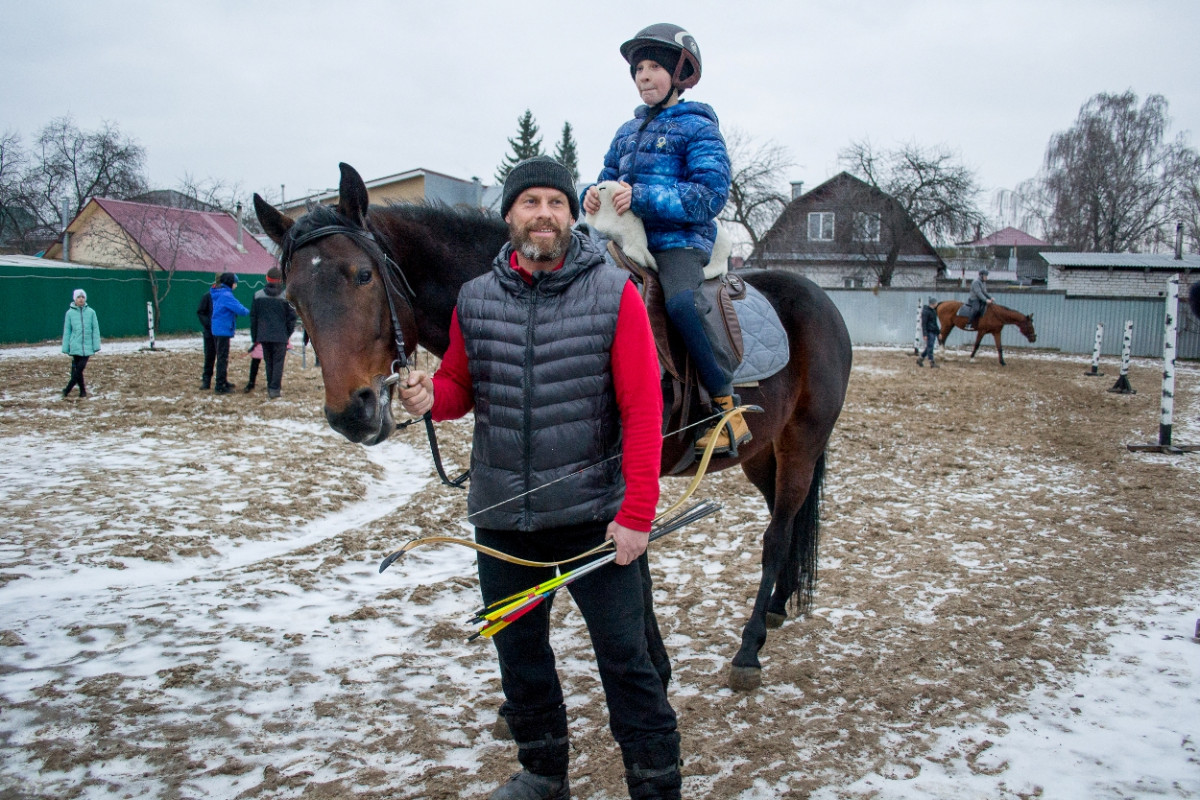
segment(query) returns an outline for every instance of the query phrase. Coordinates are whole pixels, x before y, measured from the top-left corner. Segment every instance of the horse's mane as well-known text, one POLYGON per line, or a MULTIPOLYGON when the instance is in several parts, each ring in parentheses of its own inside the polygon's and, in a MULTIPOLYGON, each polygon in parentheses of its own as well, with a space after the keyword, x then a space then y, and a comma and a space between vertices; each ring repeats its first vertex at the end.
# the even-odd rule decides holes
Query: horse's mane
POLYGON ((496 214, 476 208, 452 207, 440 202, 425 203, 394 202, 384 206, 373 206, 370 212, 372 223, 385 228, 391 225, 402 225, 409 230, 410 237, 416 231, 422 231, 428 242, 437 243, 443 247, 449 244, 455 249, 466 251, 489 264, 509 237, 508 225, 496 214))

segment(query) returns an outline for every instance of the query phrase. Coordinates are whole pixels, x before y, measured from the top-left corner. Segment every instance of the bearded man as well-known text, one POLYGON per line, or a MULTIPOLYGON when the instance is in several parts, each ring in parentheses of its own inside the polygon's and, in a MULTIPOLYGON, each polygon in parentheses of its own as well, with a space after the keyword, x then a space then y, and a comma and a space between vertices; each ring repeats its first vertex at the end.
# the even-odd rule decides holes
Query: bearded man
MULTIPOLYGON (((501 210, 511 235, 488 273, 463 285, 451 323, 449 348, 435 376, 414 370, 399 395, 406 411, 417 416, 431 410, 434 421, 458 418, 475 409, 468 509, 478 543, 530 561, 549 562, 567 559, 612 538, 616 560, 567 586, 587 625, 606 697, 612 734, 620 746, 632 799, 680 798, 679 737, 663 679, 648 654, 643 603, 644 554, 657 501, 662 407, 657 358, 646 310, 627 274, 606 263, 589 238, 571 228, 580 211, 570 171, 551 157, 539 156, 517 163, 504 183, 501 210)), ((494 635, 505 699, 501 711, 517 743, 521 771, 489 795, 494 800, 569 799, 567 714, 549 639, 549 599, 494 635)), ((481 553, 477 564, 485 606, 554 577, 554 567, 524 567, 481 553)))

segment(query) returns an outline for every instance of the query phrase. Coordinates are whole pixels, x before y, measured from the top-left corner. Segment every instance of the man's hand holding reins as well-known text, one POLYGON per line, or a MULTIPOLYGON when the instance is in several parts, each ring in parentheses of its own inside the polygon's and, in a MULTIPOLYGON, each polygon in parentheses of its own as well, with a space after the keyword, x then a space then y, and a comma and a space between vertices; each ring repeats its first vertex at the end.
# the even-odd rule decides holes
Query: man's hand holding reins
POLYGON ((409 373, 399 392, 399 398, 406 412, 415 416, 422 416, 432 408, 433 402, 434 389, 431 377, 425 371, 415 370, 409 373))
POLYGON ((613 540, 616 546, 616 563, 623 566, 632 563, 647 549, 649 533, 634 531, 614 521, 608 525, 606 538, 613 540))

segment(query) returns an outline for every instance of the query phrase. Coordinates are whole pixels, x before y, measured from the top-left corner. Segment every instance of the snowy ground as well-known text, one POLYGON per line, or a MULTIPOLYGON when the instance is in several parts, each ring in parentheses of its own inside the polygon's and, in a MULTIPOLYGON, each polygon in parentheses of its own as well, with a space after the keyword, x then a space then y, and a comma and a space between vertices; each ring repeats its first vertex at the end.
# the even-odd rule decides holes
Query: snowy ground
MULTIPOLYGON (((404 434, 372 449, 347 444, 323 425, 319 373, 289 358, 283 401, 268 402, 262 393, 221 397, 196 392, 197 342, 177 339, 162 353, 139 352, 137 344, 109 343, 88 369, 94 398, 83 402, 57 399, 67 360, 52 348, 0 349, 0 514, 0 797, 173 798, 481 798, 512 769, 510 746, 491 737, 500 690, 488 643, 464 641, 478 597, 468 550, 424 548, 381 575, 377 563, 386 552, 416 534, 466 535, 460 494, 435 485, 423 435, 404 434)), ((654 560, 659 611, 677 672, 672 692, 685 740, 685 798, 1200 798, 1200 550, 1200 455, 1127 454, 1122 443, 1154 440, 1157 432, 1156 364, 1135 364, 1136 398, 1107 395, 1078 358, 1018 353, 1002 373, 985 351, 974 364, 953 351, 938 372, 917 372, 901 350, 856 350, 850 397, 831 452, 820 582, 812 616, 771 632, 764 652, 764 688, 750 695, 730 693, 723 682, 754 587, 765 508, 739 474, 713 475, 707 489, 727 507, 710 526, 664 541, 654 560), (983 475, 945 449, 992 447, 994 463, 983 475)), ((565 599, 555 605, 556 640, 573 720, 572 778, 578 798, 622 798, 617 758, 579 616, 565 599)), ((1182 366, 1174 440, 1200 442, 1200 369, 1182 366)), ((444 426, 450 470, 465 463, 468 423, 444 426)), ((678 481, 665 481, 664 501, 678 491, 678 481)))

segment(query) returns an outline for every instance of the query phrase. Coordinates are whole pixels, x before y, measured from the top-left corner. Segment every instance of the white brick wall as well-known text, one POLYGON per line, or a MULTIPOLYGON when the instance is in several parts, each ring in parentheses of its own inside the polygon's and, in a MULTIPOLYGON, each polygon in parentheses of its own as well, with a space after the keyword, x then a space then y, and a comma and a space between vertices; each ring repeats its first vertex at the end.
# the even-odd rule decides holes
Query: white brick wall
MULTIPOLYGON (((1167 270, 1125 269, 1102 270, 1096 269, 1074 269, 1051 266, 1048 273, 1047 289, 1064 291, 1069 296, 1111 296, 1160 297, 1165 296, 1167 282, 1175 273, 1167 270)), ((1185 297, 1192 282, 1200 279, 1200 275, 1192 274, 1182 276, 1180 293, 1185 297)))

